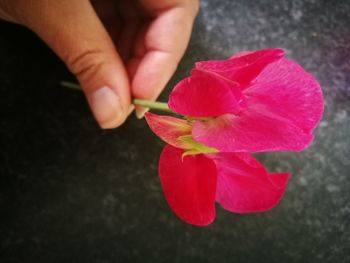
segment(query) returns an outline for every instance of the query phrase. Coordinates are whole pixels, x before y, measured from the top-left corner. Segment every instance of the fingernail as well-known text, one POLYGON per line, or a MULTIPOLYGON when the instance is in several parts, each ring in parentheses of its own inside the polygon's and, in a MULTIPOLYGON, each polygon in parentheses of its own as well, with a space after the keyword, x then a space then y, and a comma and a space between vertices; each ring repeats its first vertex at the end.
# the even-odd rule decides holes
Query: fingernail
POLYGON ((110 128, 114 128, 120 125, 122 121, 123 117, 123 111, 121 106, 119 97, 116 92, 107 86, 104 86, 96 90, 91 93, 89 93, 87 97, 91 108, 93 112, 95 117, 101 128, 106 129, 110 128))
POLYGON ((132 103, 128 109, 128 117, 135 109, 135 107, 132 103))
POLYGON ((146 113, 150 110, 148 108, 144 108, 140 107, 135 109, 135 114, 138 119, 142 119, 144 117, 145 113, 146 113))

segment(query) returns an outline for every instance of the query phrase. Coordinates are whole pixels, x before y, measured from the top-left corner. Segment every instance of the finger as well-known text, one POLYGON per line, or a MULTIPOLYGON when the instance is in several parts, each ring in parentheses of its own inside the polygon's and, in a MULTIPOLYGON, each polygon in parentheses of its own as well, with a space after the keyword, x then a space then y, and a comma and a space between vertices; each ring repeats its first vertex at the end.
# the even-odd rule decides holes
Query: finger
POLYGON ((120 33, 120 37, 117 41, 117 46, 119 53, 122 58, 125 63, 130 59, 131 53, 133 51, 133 47, 135 43, 135 39, 139 30, 141 23, 142 18, 142 14, 139 6, 136 2, 132 1, 118 1, 117 7, 118 11, 118 16, 121 18, 123 27, 120 33))
POLYGON ((23 22, 36 32, 65 62, 74 75, 75 74, 82 86, 90 106, 95 117, 102 128, 111 128, 116 127, 123 123, 127 116, 130 110, 130 97, 128 77, 124 66, 119 56, 116 51, 112 41, 95 12, 89 1, 83 0, 77 1, 63 0, 59 1, 42 0, 38 1, 28 1, 28 10, 39 11, 23 21, 23 22))
MULTIPOLYGON (((132 92, 134 97, 146 99, 155 99, 160 93, 176 69, 179 62, 188 44, 194 19, 198 8, 198 1, 158 1, 144 0, 145 7, 157 17, 150 25, 144 36, 144 44, 139 46, 144 46, 145 50, 143 57, 137 56, 130 63, 129 68, 133 68, 135 72, 132 82, 132 92)), ((135 51, 137 54, 139 51, 135 51)))

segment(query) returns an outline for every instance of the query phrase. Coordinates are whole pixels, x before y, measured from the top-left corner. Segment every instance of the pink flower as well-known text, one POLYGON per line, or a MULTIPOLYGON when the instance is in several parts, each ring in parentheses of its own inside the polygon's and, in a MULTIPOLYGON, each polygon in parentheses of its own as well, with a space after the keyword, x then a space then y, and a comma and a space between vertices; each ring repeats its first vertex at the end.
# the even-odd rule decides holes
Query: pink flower
POLYGON ((177 84, 170 96, 169 107, 176 113, 186 116, 182 119, 169 116, 163 116, 147 113, 146 118, 151 129, 168 144, 161 154, 159 165, 159 174, 166 198, 171 208, 182 220, 194 225, 207 225, 215 219, 215 201, 231 212, 241 213, 265 211, 277 205, 285 191, 289 177, 289 173, 268 173, 262 164, 248 154, 252 152, 273 151, 279 150, 300 151, 309 146, 313 139, 312 132, 320 120, 323 110, 323 99, 320 87, 316 80, 297 64, 284 58, 284 52, 279 49, 267 49, 254 52, 242 52, 227 60, 219 61, 206 61, 197 63, 190 76, 177 84))
POLYGON ((168 144, 162 152, 159 163, 159 174, 167 202, 178 217, 188 223, 196 225, 208 225, 215 219, 215 201, 228 211, 239 213, 258 212, 270 209, 277 205, 284 193, 290 175, 286 173, 268 173, 262 164, 246 153, 219 152, 215 149, 200 144, 192 139, 190 126, 187 121, 169 116, 161 116, 146 112, 146 119, 151 129, 168 144))
POLYGON ((221 61, 205 61, 196 63, 196 68, 192 71, 192 75, 178 83, 171 94, 169 100, 169 107, 175 112, 183 115, 195 117, 215 117, 211 120, 207 121, 198 120, 193 123, 192 135, 195 140, 208 146, 216 148, 221 151, 238 152, 293 151, 300 151, 309 146, 313 139, 312 132, 321 119, 323 111, 323 98, 321 89, 316 79, 297 64, 283 57, 284 53, 279 49, 266 49, 261 51, 240 53, 230 59, 221 61))

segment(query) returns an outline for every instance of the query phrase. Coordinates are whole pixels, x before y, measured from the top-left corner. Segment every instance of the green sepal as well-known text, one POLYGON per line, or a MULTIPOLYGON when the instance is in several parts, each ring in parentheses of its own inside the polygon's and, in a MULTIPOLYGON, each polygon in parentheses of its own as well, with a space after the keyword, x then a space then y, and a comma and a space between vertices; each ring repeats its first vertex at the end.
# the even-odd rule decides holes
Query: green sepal
POLYGON ((182 158, 186 157, 184 156, 199 154, 206 154, 219 152, 217 149, 210 147, 204 145, 198 142, 193 139, 192 135, 184 135, 177 138, 186 146, 184 147, 187 150, 182 154, 182 158))

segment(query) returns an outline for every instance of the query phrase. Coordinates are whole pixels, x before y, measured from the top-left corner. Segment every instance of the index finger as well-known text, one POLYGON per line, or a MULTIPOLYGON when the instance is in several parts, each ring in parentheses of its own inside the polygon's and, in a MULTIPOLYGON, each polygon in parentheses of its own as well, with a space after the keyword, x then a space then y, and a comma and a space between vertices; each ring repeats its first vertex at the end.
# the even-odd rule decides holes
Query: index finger
POLYGON ((155 100, 160 93, 175 71, 179 62, 185 51, 189 41, 192 29, 194 19, 198 10, 198 1, 194 0, 187 1, 171 0, 165 1, 147 0, 143 0, 146 9, 156 17, 145 31, 143 37, 143 42, 135 52, 136 57, 131 60, 128 68, 135 72, 132 73, 132 95, 137 98, 155 100))

